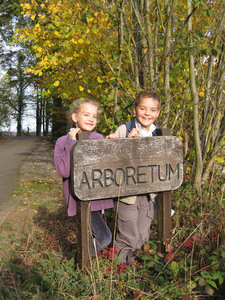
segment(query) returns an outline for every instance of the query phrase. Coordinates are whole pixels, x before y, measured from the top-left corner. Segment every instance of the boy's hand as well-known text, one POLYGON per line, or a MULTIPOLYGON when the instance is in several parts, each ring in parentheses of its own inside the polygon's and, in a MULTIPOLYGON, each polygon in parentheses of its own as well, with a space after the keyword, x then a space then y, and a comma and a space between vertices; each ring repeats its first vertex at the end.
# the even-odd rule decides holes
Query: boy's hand
POLYGON ((72 140, 77 140, 77 133, 81 131, 81 129, 79 128, 72 128, 68 134, 69 138, 74 139, 72 140))
POLYGON ((109 139, 114 139, 119 138, 119 136, 115 134, 111 134, 105 137, 109 139))
POLYGON ((138 137, 139 135, 139 129, 135 128, 131 129, 133 130, 128 134, 128 137, 138 137))

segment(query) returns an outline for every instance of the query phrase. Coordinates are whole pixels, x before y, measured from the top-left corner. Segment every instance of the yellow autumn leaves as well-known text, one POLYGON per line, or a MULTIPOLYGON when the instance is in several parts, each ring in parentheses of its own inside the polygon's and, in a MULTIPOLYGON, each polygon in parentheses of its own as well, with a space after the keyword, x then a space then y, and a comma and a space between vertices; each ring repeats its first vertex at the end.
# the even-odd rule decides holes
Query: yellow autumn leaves
MULTIPOLYGON (((56 81, 55 81, 53 85, 56 87, 58 87, 60 85, 60 81, 58 80, 56 81)), ((82 92, 86 89, 84 87, 80 85, 79 87, 79 91, 82 92)), ((91 90, 88 89, 87 92, 90 93, 91 93, 91 90)))
MULTIPOLYGON (((103 11, 97 11, 93 10, 92 4, 84 9, 80 2, 68 1, 66 4, 64 1, 46 0, 42 3, 33 0, 29 3, 21 3, 22 13, 33 18, 33 16, 37 16, 37 23, 31 27, 23 28, 19 36, 19 42, 22 40, 33 41, 33 50, 38 60, 35 65, 27 69, 27 71, 41 77, 47 70, 48 74, 48 79, 44 82, 50 86, 56 88, 58 93, 62 95, 66 94, 68 95, 73 94, 74 89, 80 92, 90 93, 97 88, 93 88, 95 81, 101 86, 105 81, 105 79, 95 75, 98 67, 98 53, 95 46, 91 45, 92 41, 96 41, 97 46, 102 39, 102 32, 111 27, 109 19, 105 19, 103 11), (81 79, 77 71, 82 70, 85 80, 81 79), (95 63, 94 69, 91 63, 95 63)), ((109 75, 107 64, 103 63, 102 66, 109 75)), ((103 43, 101 48, 104 52, 108 46, 103 43)))

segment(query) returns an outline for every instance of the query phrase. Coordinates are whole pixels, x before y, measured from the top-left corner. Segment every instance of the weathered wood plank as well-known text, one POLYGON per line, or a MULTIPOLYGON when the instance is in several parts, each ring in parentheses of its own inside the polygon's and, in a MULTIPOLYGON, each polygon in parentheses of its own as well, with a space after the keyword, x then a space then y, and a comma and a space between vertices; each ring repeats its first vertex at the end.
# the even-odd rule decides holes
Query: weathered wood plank
MULTIPOLYGON (((77 222, 78 226, 77 243, 77 264, 81 269, 88 268, 90 267, 91 263, 92 250, 91 249, 91 239, 92 235, 91 228, 91 202, 89 201, 80 201, 78 198, 76 203, 77 211, 77 222)), ((88 138, 88 132, 81 132, 78 137, 79 139, 79 143, 83 140, 89 139, 88 138)))
MULTIPOLYGON (((158 247, 158 251, 162 251, 164 247, 170 243, 171 237, 171 200, 172 194, 171 196, 171 191, 165 191, 158 193, 157 199, 158 207, 158 238, 159 242, 158 247)), ((157 136, 170 136, 170 129, 168 128, 165 128, 161 129, 157 129, 157 136)))
POLYGON ((71 152, 72 189, 75 196, 83 201, 108 198, 122 196, 127 196, 153 192, 167 191, 177 189, 181 184, 183 180, 183 157, 182 144, 178 137, 171 136, 165 136, 161 137, 135 138, 127 138, 111 140, 104 139, 102 140, 87 140, 76 143, 71 152))

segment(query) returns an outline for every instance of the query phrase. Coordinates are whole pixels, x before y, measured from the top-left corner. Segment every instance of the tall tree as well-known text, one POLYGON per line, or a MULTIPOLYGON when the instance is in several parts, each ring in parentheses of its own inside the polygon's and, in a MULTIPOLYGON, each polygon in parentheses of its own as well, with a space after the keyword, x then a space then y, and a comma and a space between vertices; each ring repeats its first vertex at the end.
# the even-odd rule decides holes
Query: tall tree
MULTIPOLYGON (((31 76, 25 72, 26 64, 27 63, 25 55, 19 51, 16 51, 15 55, 10 52, 10 64, 8 67, 7 73, 9 77, 9 86, 11 90, 13 99, 13 102, 11 102, 12 107, 14 110, 14 115, 16 119, 17 123, 17 135, 21 137, 22 131, 22 121, 23 115, 26 105, 27 98, 26 91, 27 87, 31 85, 32 83, 32 76, 31 76)), ((9 61, 9 60, 6 59, 7 65, 9 61)))
POLYGON ((1 78, 0 83, 0 122, 2 129, 3 127, 7 127, 10 125, 11 111, 10 104, 9 102, 11 98, 10 90, 8 81, 8 77, 9 76, 5 75, 1 78))
POLYGON ((210 170, 219 151, 223 146, 225 136, 224 117, 225 106, 224 91, 225 59, 224 42, 225 9, 221 7, 221 14, 216 17, 217 24, 214 28, 210 26, 207 33, 205 32, 209 37, 203 49, 206 55, 202 56, 200 55, 199 50, 195 51, 195 45, 200 44, 198 39, 194 44, 194 38, 199 32, 193 28, 193 18, 191 15, 191 10, 193 6, 192 0, 187 0, 187 13, 189 17, 188 22, 189 54, 189 66, 190 86, 193 102, 193 120, 194 142, 195 155, 194 166, 194 183, 197 188, 200 189, 202 182, 208 178, 210 170), (199 84, 199 75, 203 81, 199 84), (203 62, 203 59, 208 62, 203 62))
POLYGON ((25 70, 29 65, 34 63, 30 44, 26 44, 26 46, 22 43, 16 47, 11 45, 16 28, 21 28, 25 26, 29 26, 29 23, 31 23, 30 19, 25 16, 21 14, 21 8, 19 0, 13 1, 9 0, 3 2, 0 7, 0 37, 1 41, 0 56, 0 61, 2 69, 8 74, 9 82, 9 88, 11 88, 13 100, 12 98, 8 100, 9 105, 12 105, 13 116, 17 122, 17 135, 22 135, 22 124, 24 111, 28 100, 32 101, 33 97, 28 95, 28 87, 32 87, 34 82, 34 74, 28 74, 25 70))

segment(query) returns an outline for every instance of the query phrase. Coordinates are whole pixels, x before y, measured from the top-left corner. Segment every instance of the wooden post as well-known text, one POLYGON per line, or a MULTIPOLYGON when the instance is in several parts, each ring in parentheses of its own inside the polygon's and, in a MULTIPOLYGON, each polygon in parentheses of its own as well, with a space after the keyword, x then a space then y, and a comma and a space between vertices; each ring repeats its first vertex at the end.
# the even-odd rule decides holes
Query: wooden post
MULTIPOLYGON (((168 244, 169 244, 171 237, 171 191, 163 191, 165 192, 160 192, 157 197, 158 201, 158 240, 159 242, 158 247, 158 251, 162 252, 164 246, 168 244)), ((166 128, 162 129, 157 129, 157 135, 160 136, 169 136, 170 134, 170 129, 166 128)))
MULTIPOLYGON (((79 268, 83 269, 85 268, 89 268, 91 264, 92 251, 91 244, 92 237, 91 226, 91 201, 81 201, 77 198, 77 222, 78 226, 77 247, 77 263, 79 267, 79 268)), ((83 140, 87 140, 89 136, 88 132, 81 132, 78 137, 79 141, 83 140)))

